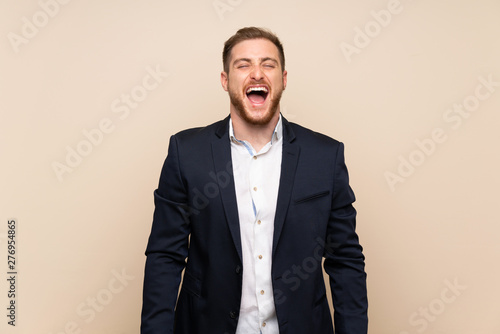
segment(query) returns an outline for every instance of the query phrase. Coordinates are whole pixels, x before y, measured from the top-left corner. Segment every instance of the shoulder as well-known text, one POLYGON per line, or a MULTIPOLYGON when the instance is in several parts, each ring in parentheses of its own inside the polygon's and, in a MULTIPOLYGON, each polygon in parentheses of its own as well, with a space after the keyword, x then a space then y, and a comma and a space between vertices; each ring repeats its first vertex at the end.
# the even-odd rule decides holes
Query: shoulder
POLYGON ((206 126, 200 127, 196 127, 187 129, 177 132, 174 136, 178 137, 179 138, 184 138, 199 137, 210 136, 214 135, 220 128, 225 126, 228 121, 228 117, 226 119, 215 122, 206 126))
POLYGON ((317 147, 318 148, 337 148, 343 144, 336 139, 324 134, 310 129, 295 123, 290 122, 286 121, 287 125, 286 125, 289 129, 294 141, 295 141, 302 146, 304 145, 317 147))
POLYGON ((203 143, 207 143, 211 141, 218 133, 224 132, 225 127, 227 127, 228 123, 228 118, 218 121, 206 126, 202 127, 198 127, 186 129, 178 132, 171 137, 177 141, 187 144, 203 143))

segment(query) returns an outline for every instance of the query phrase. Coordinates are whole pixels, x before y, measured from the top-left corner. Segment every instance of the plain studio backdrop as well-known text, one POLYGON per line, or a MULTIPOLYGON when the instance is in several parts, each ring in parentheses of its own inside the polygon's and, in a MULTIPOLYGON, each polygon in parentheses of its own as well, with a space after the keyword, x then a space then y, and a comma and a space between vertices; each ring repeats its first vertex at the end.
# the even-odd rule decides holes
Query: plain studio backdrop
POLYGON ((153 194, 166 153, 170 135, 188 127, 203 126, 225 117, 229 112, 229 99, 220 85, 222 43, 243 26, 268 27, 280 37, 285 47, 289 83, 282 100, 282 113, 286 118, 344 142, 352 186, 357 196, 358 232, 365 251, 368 275, 370 334, 496 334, 500 332, 499 242, 500 134, 500 2, 496 0, 376 0, 370 1, 198 0, 194 1, 70 0, 1 0, 0 7, 1 52, 0 57, 0 179, 0 277, 1 333, 33 334, 133 334, 139 331, 145 245, 150 231, 153 209, 153 194), (15 297, 9 297, 8 221, 16 221, 15 297), (11 301, 15 302, 15 326, 8 325, 11 301))

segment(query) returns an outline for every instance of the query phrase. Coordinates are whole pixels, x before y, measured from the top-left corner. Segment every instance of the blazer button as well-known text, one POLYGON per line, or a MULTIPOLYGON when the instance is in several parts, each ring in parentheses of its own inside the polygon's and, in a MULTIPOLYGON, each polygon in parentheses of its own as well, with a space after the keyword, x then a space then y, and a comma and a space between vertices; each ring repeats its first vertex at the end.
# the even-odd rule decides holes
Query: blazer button
POLYGON ((238 315, 235 311, 231 311, 229 314, 230 318, 232 319, 236 319, 238 315))
POLYGON ((235 271, 237 274, 240 274, 242 270, 241 266, 237 265, 239 266, 236 266, 235 271))

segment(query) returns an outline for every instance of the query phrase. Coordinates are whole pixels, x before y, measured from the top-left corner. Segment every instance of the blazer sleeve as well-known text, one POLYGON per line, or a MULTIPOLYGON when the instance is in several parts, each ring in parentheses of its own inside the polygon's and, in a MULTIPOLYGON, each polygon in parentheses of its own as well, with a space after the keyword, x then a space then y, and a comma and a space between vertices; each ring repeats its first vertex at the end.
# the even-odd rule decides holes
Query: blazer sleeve
POLYGON ((188 240, 190 232, 189 211, 186 188, 182 179, 177 141, 175 136, 171 136, 169 145, 168 154, 162 169, 158 188, 154 193, 154 199, 155 207, 152 227, 146 251, 146 261, 143 292, 143 302, 141 318, 141 334, 172 334, 174 327, 174 313, 182 271, 186 264, 185 260, 188 254, 188 240))
POLYGON ((334 171, 335 178, 332 201, 332 206, 327 229, 324 269, 330 278, 334 311, 335 334, 366 334, 368 325, 367 310, 368 306, 364 257, 358 237, 355 231, 356 223, 356 211, 352 204, 356 200, 349 183, 348 171, 344 159, 344 145, 340 143, 337 153, 334 171))

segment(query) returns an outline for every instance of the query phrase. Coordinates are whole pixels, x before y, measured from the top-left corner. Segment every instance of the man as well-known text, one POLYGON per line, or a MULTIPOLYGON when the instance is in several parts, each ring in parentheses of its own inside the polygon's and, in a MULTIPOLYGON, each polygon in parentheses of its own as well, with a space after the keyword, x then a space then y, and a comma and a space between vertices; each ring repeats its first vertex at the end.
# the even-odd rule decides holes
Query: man
POLYGON ((146 252, 147 257, 145 273, 141 333, 146 334, 180 333, 185 334, 303 334, 307 333, 320 334, 334 333, 321 267, 323 256, 325 270, 330 277, 334 306, 335 334, 367 334, 367 304, 364 259, 355 229, 354 195, 349 185, 342 143, 289 122, 281 116, 279 102, 287 81, 283 48, 278 38, 267 30, 252 27, 241 29, 224 44, 221 83, 230 96, 230 116, 207 127, 185 130, 171 137, 168 153, 155 194, 155 209, 152 229, 146 252), (180 292, 177 296, 183 268, 185 270, 180 292))

